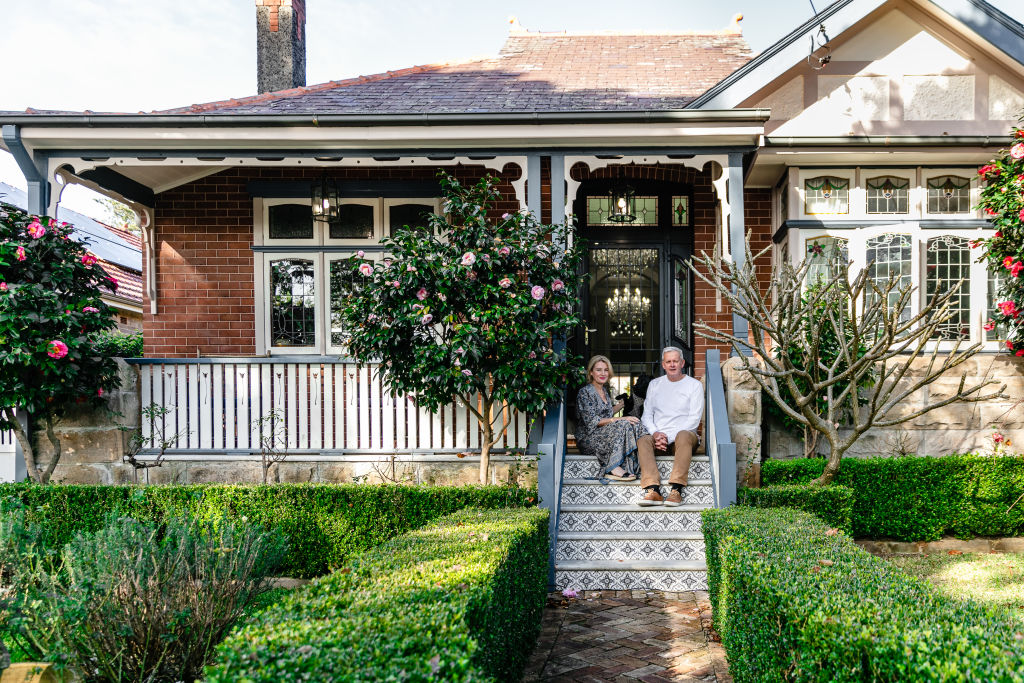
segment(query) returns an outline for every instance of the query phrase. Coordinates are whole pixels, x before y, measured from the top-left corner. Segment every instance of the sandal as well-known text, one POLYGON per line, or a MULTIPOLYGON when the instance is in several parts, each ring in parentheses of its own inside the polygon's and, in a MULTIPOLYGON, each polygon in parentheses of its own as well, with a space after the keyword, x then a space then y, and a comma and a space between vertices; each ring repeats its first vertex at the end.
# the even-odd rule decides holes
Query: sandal
POLYGON ((610 473, 606 473, 604 477, 611 480, 620 481, 634 481, 637 479, 636 475, 630 474, 619 475, 615 475, 610 473))

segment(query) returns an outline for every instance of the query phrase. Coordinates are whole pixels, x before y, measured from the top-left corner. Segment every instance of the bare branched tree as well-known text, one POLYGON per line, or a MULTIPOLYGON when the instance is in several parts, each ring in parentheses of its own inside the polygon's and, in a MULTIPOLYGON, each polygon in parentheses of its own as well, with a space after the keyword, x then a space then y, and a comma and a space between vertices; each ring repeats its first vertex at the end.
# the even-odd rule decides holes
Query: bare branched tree
MULTIPOLYGON (((252 424, 259 434, 259 441, 261 461, 262 483, 268 485, 270 469, 276 463, 282 462, 288 457, 285 418, 283 411, 275 409, 263 415, 254 419, 252 424)), ((280 471, 278 467, 275 471, 275 482, 280 484, 280 471)))
POLYGON ((968 385, 966 372, 961 374, 958 387, 951 395, 909 410, 902 404, 914 393, 971 358, 981 347, 977 343, 963 349, 958 334, 951 341, 951 348, 940 352, 939 343, 955 314, 952 308, 959 285, 936 294, 911 316, 909 304, 916 288, 901 284, 897 276, 881 282, 872 278, 868 267, 853 275, 848 266, 838 267, 806 292, 804 286, 812 261, 804 260, 797 268, 787 263, 774 270, 766 288, 756 279, 755 263, 768 249, 753 255, 745 240, 746 257, 742 268, 716 255, 701 254, 692 266, 696 276, 716 290, 749 325, 751 334, 746 339, 700 322, 695 325, 698 334, 712 341, 730 345, 762 390, 794 421, 819 434, 829 445, 828 460, 817 485, 832 482, 844 454, 871 428, 895 426, 955 402, 978 402, 1004 396, 1005 384, 997 390, 986 389, 995 383, 994 379, 968 385), (839 349, 830 363, 823 362, 821 350, 824 339, 834 340, 839 349), (798 347, 804 362, 794 362, 790 354, 778 351, 798 347), (913 367, 919 358, 924 359, 923 367, 913 367), (761 360, 752 362, 751 352, 761 360))
POLYGON ((185 429, 173 434, 166 433, 164 418, 172 412, 171 408, 154 403, 140 410, 141 418, 150 426, 150 436, 147 440, 143 435, 141 429, 127 428, 119 428, 129 433, 124 452, 124 461, 133 466, 134 483, 139 484, 139 470, 145 472, 146 483, 149 484, 149 470, 156 467, 162 467, 166 456, 166 451, 177 443, 179 439, 186 438, 192 431, 185 429), (145 461, 141 460, 142 451, 148 444, 157 450, 155 460, 145 461))

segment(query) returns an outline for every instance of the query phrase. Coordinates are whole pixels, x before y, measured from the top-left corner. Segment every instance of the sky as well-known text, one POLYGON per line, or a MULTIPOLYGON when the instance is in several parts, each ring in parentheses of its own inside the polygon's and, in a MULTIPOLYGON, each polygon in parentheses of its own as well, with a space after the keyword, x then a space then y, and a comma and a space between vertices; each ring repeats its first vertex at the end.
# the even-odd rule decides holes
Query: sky
MULTIPOLYGON (((0 45, 0 62, 4 67, 0 99, 0 110, 48 109, 139 112, 256 94, 255 0, 211 0, 207 2, 172 0, 8 0, 4 3, 4 35, 0 45)), ((812 16, 811 0, 564 0, 555 3, 550 0, 307 0, 307 84, 312 84, 422 64, 496 55, 509 31, 509 17, 515 15, 524 29, 545 31, 630 30, 659 31, 724 29, 738 12, 744 16, 740 27, 756 54, 812 16)), ((63 194, 62 203, 72 209, 102 218, 88 190, 72 186, 63 194)), ((0 181, 24 188, 26 182, 9 154, 0 151, 0 181)), ((1024 22, 1024 0, 989 0, 993 5, 1024 22)), ((820 10, 829 0, 816 0, 820 10)))

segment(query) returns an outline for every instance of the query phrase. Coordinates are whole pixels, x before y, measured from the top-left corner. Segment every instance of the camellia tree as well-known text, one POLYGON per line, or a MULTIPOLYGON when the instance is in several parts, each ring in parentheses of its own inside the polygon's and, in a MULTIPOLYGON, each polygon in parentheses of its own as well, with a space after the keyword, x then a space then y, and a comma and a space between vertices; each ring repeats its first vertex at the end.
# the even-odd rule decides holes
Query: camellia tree
POLYGON ((566 384, 582 379, 581 361, 563 351, 558 343, 581 323, 575 302, 583 277, 580 272, 582 249, 571 225, 544 225, 528 213, 507 213, 495 220, 492 208, 501 197, 495 177, 487 177, 468 187, 448 175, 440 174, 445 197, 444 214, 425 216, 424 225, 400 229, 384 243, 386 259, 372 263, 361 251, 350 260, 353 278, 341 310, 349 353, 360 363, 379 363, 378 370, 388 390, 397 395, 414 395, 417 404, 435 412, 449 403, 462 403, 478 420, 482 431, 480 481, 486 484, 490 452, 507 428, 508 420, 501 420, 501 412, 512 409, 536 414, 559 397, 566 384))
POLYGON ((113 291, 117 286, 82 244, 70 238, 71 226, 46 217, 31 215, 11 205, 0 203, 0 380, 0 429, 13 429, 25 455, 28 477, 33 481, 47 484, 61 456, 61 445, 53 425, 70 407, 78 405, 102 406, 104 392, 117 386, 117 368, 114 360, 96 351, 96 333, 114 328, 111 309, 99 299, 102 287, 113 291), (31 438, 17 418, 17 413, 26 413, 30 424, 45 424, 46 435, 54 450, 49 463, 40 463, 31 438))
POLYGON ((989 270, 999 276, 995 311, 985 325, 986 331, 998 329, 1008 351, 1019 357, 1024 357, 1024 253, 1024 129, 1017 127, 1012 132, 1015 143, 990 163, 980 168, 978 172, 985 182, 981 192, 981 205, 996 230, 991 237, 975 241, 972 246, 983 248, 982 258, 988 261, 989 270))

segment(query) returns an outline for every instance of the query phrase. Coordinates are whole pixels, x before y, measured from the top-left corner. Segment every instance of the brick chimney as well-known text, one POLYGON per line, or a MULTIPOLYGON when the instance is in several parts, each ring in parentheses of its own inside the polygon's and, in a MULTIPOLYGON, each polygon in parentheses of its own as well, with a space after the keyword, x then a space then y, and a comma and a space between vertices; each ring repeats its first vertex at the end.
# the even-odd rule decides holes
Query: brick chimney
POLYGON ((305 16, 305 0, 256 0, 257 18, 257 61, 258 93, 263 93, 300 87, 306 85, 305 16))

